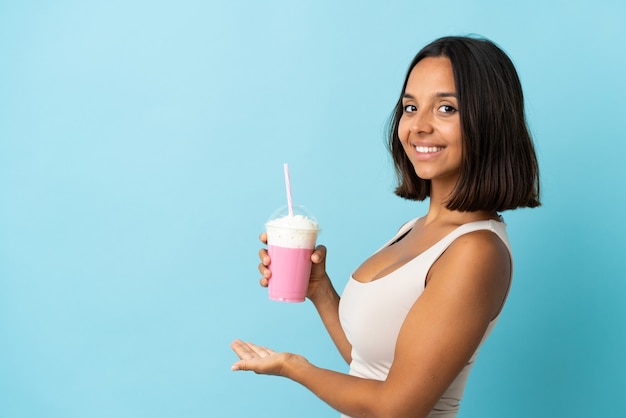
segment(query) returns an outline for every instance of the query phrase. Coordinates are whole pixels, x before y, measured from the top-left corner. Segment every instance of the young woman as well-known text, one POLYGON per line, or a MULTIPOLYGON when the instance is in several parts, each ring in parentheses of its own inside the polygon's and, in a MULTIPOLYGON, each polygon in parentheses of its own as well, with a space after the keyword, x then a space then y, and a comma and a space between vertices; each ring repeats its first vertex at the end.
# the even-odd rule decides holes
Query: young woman
MULTIPOLYGON (((446 37, 437 40, 422 49, 412 61, 390 124, 389 145, 398 178, 397 196, 415 200, 430 199, 427 215, 404 224, 393 238, 355 270, 340 299, 325 270, 326 247, 319 246, 312 256, 313 264, 308 294, 338 349, 350 366, 349 375, 315 367, 299 354, 283 353, 237 340, 231 346, 240 359, 231 368, 287 377, 305 386, 333 408, 350 417, 456 417, 467 378, 481 345, 493 328, 505 302, 512 278, 512 258, 504 223, 498 212, 523 207, 534 207, 540 205, 538 167, 533 145, 525 122, 523 94, 515 68, 504 52, 488 40, 465 37, 446 37)), ((271 275, 267 250, 260 251, 261 285, 266 286, 271 275)))

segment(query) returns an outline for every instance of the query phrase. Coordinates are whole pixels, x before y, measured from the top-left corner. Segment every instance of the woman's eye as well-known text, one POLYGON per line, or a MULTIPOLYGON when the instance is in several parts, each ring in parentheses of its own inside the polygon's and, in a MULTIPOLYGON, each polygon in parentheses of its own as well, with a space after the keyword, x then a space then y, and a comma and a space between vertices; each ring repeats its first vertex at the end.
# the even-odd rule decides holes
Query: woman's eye
POLYGON ((416 106, 412 105, 404 105, 403 110, 404 113, 411 113, 416 111, 417 110, 416 106))
POLYGON ((456 109, 453 107, 449 105, 443 105, 439 107, 439 111, 440 111, 443 113, 451 113, 456 112, 456 109))

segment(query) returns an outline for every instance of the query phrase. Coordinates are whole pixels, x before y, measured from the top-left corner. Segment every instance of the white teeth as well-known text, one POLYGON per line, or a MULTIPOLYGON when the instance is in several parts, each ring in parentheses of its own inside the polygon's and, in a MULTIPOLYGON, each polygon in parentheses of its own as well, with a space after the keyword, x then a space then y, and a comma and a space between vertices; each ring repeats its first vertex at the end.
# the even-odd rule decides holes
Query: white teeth
POLYGON ((419 146, 415 146, 417 152, 424 153, 433 153, 439 151, 443 149, 443 147, 429 147, 419 146))

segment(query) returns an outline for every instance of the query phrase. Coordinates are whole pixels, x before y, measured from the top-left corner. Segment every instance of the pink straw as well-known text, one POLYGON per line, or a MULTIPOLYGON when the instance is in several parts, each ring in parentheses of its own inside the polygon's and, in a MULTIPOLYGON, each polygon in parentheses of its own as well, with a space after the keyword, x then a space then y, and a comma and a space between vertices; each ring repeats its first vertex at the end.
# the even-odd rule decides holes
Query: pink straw
POLYGON ((290 181, 288 163, 284 163, 284 173, 286 189, 287 197, 288 204, 289 216, 292 217, 294 216, 293 209, 292 197, 290 181))

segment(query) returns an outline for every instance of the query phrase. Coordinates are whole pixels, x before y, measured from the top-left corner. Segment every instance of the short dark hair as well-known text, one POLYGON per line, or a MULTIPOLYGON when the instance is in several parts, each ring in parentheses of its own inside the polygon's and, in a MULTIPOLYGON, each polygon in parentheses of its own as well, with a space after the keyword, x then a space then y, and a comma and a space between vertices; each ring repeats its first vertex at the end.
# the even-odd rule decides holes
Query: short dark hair
POLYGON ((418 177, 400 142, 398 128, 403 109, 402 100, 411 71, 419 61, 428 57, 446 57, 451 61, 458 100, 463 146, 460 175, 455 188, 447 200, 447 209, 462 211, 501 211, 525 207, 539 207, 539 169, 532 139, 526 123, 523 92, 517 72, 509 57, 494 43, 484 38, 453 36, 438 39, 423 48, 415 57, 409 66, 400 97, 389 120, 388 131, 388 147, 393 159, 398 183, 395 193, 401 197, 412 200, 423 200, 430 195, 430 181, 418 177))

